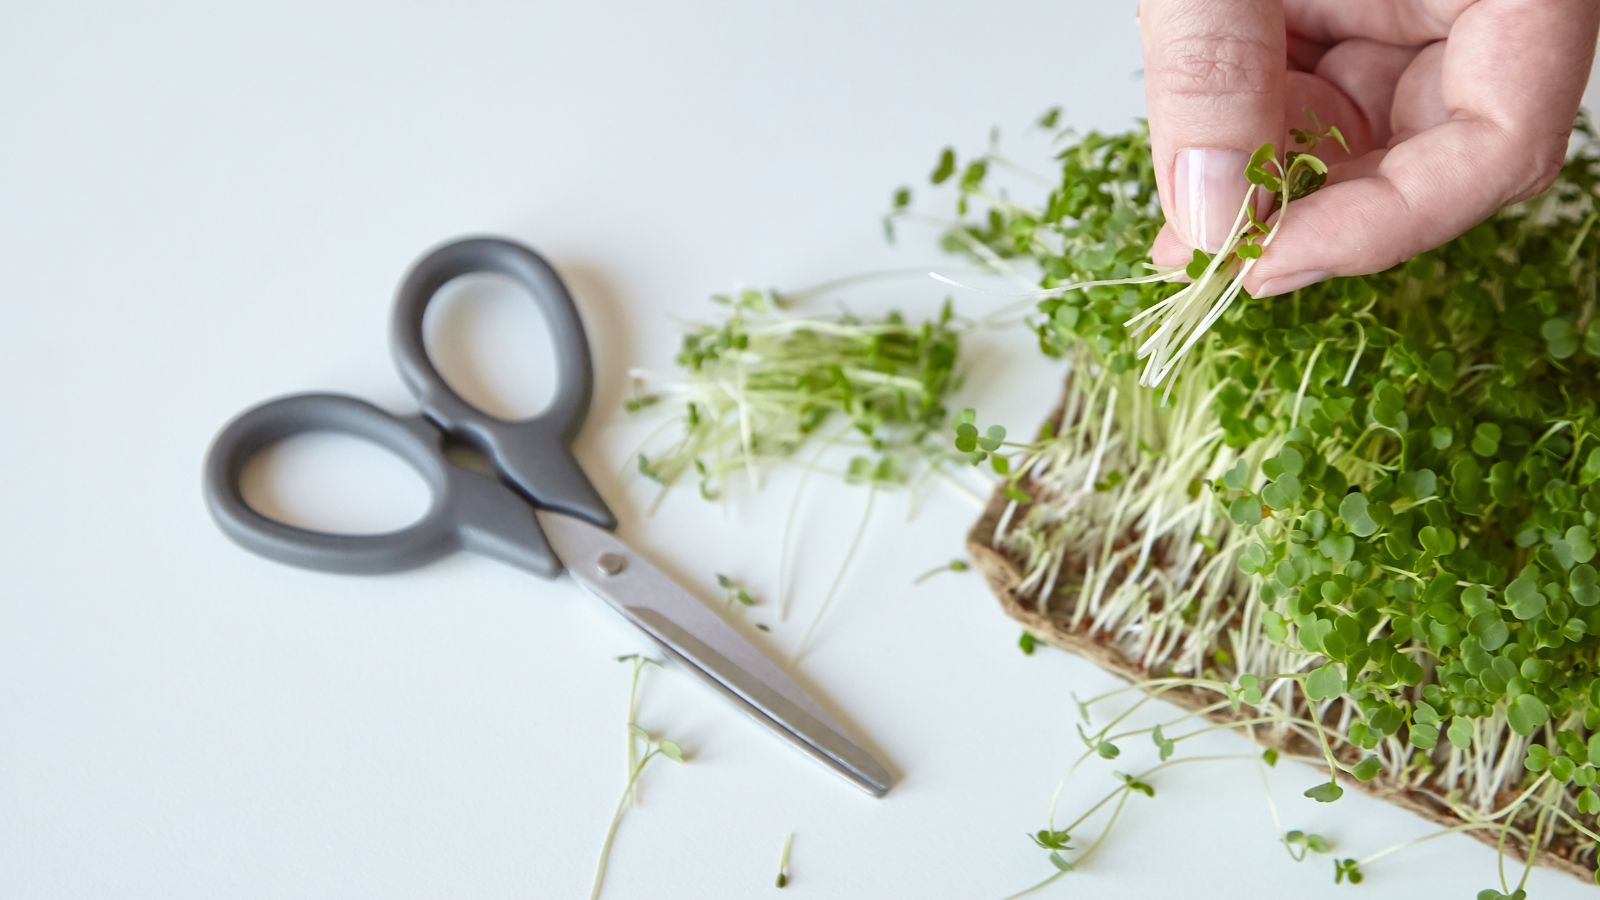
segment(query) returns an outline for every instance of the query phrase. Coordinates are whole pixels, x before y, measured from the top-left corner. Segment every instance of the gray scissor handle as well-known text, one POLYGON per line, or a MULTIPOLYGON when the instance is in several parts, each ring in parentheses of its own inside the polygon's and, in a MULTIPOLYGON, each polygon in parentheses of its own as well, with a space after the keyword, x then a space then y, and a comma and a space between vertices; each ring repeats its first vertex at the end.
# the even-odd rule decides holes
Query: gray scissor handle
POLYGON ((414 265, 398 292, 392 319, 391 348, 402 377, 417 397, 425 415, 451 436, 470 444, 495 461, 502 475, 543 506, 571 514, 607 528, 614 527, 616 520, 570 451, 570 446, 587 413, 592 393, 593 371, 587 335, 572 298, 554 269, 532 249, 506 239, 482 237, 457 240, 433 250, 414 265), (547 408, 529 419, 505 421, 479 410, 459 396, 438 372, 424 346, 424 319, 427 306, 443 286, 454 278, 473 273, 497 273, 515 280, 527 291, 545 317, 557 359, 557 390, 547 408))
POLYGON ((592 390, 592 368, 586 333, 570 295, 552 268, 530 248, 498 238, 471 238, 443 245, 422 258, 406 277, 396 298, 391 346, 402 377, 420 400, 423 416, 397 417, 355 398, 332 394, 306 394, 269 401, 238 416, 215 438, 206 463, 204 487, 212 514, 229 538, 257 553, 293 565, 330 571, 368 573, 392 571, 418 566, 458 547, 481 552, 548 577, 562 568, 535 519, 534 504, 572 514, 606 528, 615 526, 614 517, 571 453, 570 445, 587 412, 592 390), (557 357, 558 388, 546 410, 525 420, 506 421, 479 411, 453 391, 434 366, 424 347, 423 323, 427 305, 449 280, 478 272, 500 273, 520 283, 545 316, 557 357), (296 434, 319 431, 341 432, 377 444, 409 463, 428 485, 433 500, 422 518, 401 530, 369 535, 328 534, 281 523, 248 506, 239 479, 249 458, 274 443, 296 434), (505 483, 450 462, 445 453, 446 436, 470 444, 490 459, 505 483))
POLYGON ((205 495, 213 517, 231 539, 257 554, 296 566, 334 572, 381 573, 421 566, 457 548, 477 551, 550 578, 563 568, 539 527, 532 508, 517 492, 492 478, 451 463, 445 455, 441 431, 423 417, 396 417, 360 399, 336 394, 312 393, 274 399, 244 412, 226 426, 210 447, 204 474, 205 495), (396 454, 419 474, 430 489, 431 503, 421 519, 397 531, 366 535, 331 534, 301 528, 272 519, 250 506, 242 495, 240 477, 249 459, 270 445, 293 435, 311 432, 339 432, 365 440, 396 454))

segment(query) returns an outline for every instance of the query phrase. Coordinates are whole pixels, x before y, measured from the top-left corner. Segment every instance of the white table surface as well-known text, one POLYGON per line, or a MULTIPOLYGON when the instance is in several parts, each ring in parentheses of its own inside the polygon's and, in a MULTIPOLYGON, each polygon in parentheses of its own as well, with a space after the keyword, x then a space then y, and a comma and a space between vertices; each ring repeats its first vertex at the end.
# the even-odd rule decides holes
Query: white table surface
MULTIPOLYGON (((1078 2, 309 3, 6 4, 0 45, 0 383, 5 385, 0 450, 0 895, 10 898, 583 897, 621 784, 626 670, 612 659, 647 642, 569 582, 543 582, 484 559, 457 557, 404 576, 368 579, 306 573, 247 555, 216 532, 201 506, 198 472, 209 437, 237 409, 280 392, 336 388, 406 409, 385 345, 390 291, 417 253, 462 232, 499 232, 539 246, 567 276, 589 322, 601 370, 595 412, 578 450, 625 521, 624 534, 709 597, 719 570, 770 593, 792 477, 719 508, 683 491, 646 519, 649 487, 618 476, 644 431, 617 411, 628 365, 669 367, 681 318, 703 314, 706 295, 740 282, 791 287, 867 269, 938 264, 927 233, 886 248, 877 223, 893 187, 922 178, 946 142, 979 149, 992 123, 1033 154, 1021 126, 1058 101, 1077 125, 1122 128, 1143 108, 1132 6, 1078 2)), ((1001 897, 1051 871, 1024 834, 1043 826, 1050 791, 1078 744, 1071 698, 1115 683, 1091 665, 1050 649, 1027 658, 977 575, 943 576, 912 590, 912 575, 958 555, 975 507, 953 492, 935 492, 908 524, 904 496, 882 497, 863 552, 802 670, 902 776, 886 800, 871 800, 756 729, 678 670, 648 675, 640 721, 690 750, 689 765, 653 765, 617 839, 606 897, 750 897, 770 894, 782 835, 796 833, 789 897, 1001 897)), ((1096 858, 1045 897, 1469 896, 1495 882, 1492 851, 1450 836, 1369 868, 1361 888, 1334 888, 1327 859, 1295 865, 1278 846, 1254 764, 1212 763, 1165 772, 1096 858)), ((312 440, 272 457, 274 499, 309 521, 379 526, 420 507, 420 487, 378 453, 312 440)), ((820 485, 807 502, 790 620, 764 606, 743 617, 751 636, 782 654, 794 646, 832 577, 864 496, 857 488, 820 485)), ((488 335, 478 373, 504 402, 535 403, 545 375, 534 313, 502 290, 451 301, 446 339, 488 335)), ((1060 373, 1033 355, 1024 334, 973 337, 965 401, 1025 431, 1050 407, 1060 373)), ((1287 763, 1270 775, 1287 826, 1320 831, 1354 857, 1431 830, 1410 815, 1356 795, 1326 807, 1297 796, 1317 776, 1287 763)), ((942 291, 916 280, 852 293, 860 308, 930 310, 942 291)), ((1535 897, 1590 896, 1573 878, 1538 872, 1535 897)), ((1108 764, 1075 780, 1069 808, 1113 784, 1108 764)), ((1248 753, 1242 739, 1219 735, 1203 752, 1248 753)), ((1131 770, 1153 754, 1141 744, 1116 766, 1131 770)))

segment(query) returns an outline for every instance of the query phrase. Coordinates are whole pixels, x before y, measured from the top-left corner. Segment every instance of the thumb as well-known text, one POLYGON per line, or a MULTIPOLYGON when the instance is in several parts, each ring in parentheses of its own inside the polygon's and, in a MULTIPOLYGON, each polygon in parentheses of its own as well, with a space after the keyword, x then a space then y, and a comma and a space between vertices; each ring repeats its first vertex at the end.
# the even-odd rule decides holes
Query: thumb
POLYGON ((1211 252, 1220 249, 1250 187, 1242 175, 1250 155, 1260 144, 1280 141, 1284 133, 1284 87, 1286 68, 1286 34, 1281 0, 1142 0, 1140 15, 1152 150, 1163 211, 1179 236, 1192 246, 1211 252))

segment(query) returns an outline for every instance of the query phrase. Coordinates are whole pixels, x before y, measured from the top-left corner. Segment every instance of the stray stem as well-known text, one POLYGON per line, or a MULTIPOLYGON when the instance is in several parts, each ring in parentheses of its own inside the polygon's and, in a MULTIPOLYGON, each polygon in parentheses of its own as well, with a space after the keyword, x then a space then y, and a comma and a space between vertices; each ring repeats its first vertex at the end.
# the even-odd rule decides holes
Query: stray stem
POLYGON ((629 797, 640 775, 649 761, 662 751, 653 748, 641 759, 631 772, 623 793, 607 831, 602 847, 589 900, 596 900, 600 897, 613 843, 629 802, 629 797))
POLYGON ((625 802, 637 802, 636 779, 634 775, 639 769, 636 732, 638 687, 641 672, 645 664, 642 658, 637 657, 632 660, 633 668, 631 678, 626 729, 627 749, 627 771, 629 775, 629 787, 624 796, 625 802))
POLYGON ((1534 830, 1528 844, 1523 873, 1516 888, 1519 892, 1524 889, 1531 875, 1532 869, 1540 851, 1544 829, 1549 825, 1556 805, 1555 793, 1559 786, 1554 784, 1546 793, 1546 808, 1543 813, 1536 818, 1534 830))
POLYGON ((1321 715, 1316 708, 1313 701, 1308 697, 1306 698, 1308 717, 1314 727, 1318 738, 1318 743, 1329 768, 1330 779, 1331 783, 1337 783, 1337 772, 1342 768, 1334 756, 1325 731, 1321 722, 1321 715))
POLYGON ((971 566, 964 560, 958 559, 929 570, 916 577, 913 581, 913 585, 919 585, 936 576, 946 572, 966 572, 971 566))
POLYGON ((1062 877, 1068 874, 1067 870, 1059 870, 1045 879, 1033 885, 1009 896, 1004 900, 1015 900, 1034 894, 1053 883, 1062 877))
POLYGON ((1584 221, 1569 248, 1564 259, 1564 263, 1569 265, 1573 262, 1600 214, 1600 210, 1590 214, 1584 221))
MULTIPOLYGON (((1253 760, 1257 758, 1253 755, 1222 754, 1191 757, 1170 760, 1150 768, 1133 777, 1137 780, 1143 781, 1158 772, 1175 766, 1201 762, 1229 760, 1253 760)), ((1070 833, 1083 824, 1120 793, 1125 793, 1131 788, 1125 782, 1091 807, 1077 819, 1062 829, 1070 833)))
POLYGON ((1489 822, 1474 822, 1442 829, 1420 837, 1399 843, 1373 853, 1357 862, 1358 867, 1364 867, 1371 863, 1397 852, 1452 834, 1490 828, 1506 829, 1510 826, 1489 822))
MULTIPOLYGON (((1120 816, 1132 792, 1128 785, 1123 785, 1116 793, 1120 795, 1104 829, 1088 847, 1071 861, 1074 868, 1089 857, 1104 841, 1120 816)), ((1007 898, 1011 900, 1033 894, 1047 886, 1068 873, 1070 869, 1058 869, 1055 873, 1042 881, 1007 898)))
POLYGON ((927 267, 908 267, 861 272, 854 275, 839 277, 793 290, 781 291, 782 297, 791 303, 810 299, 856 285, 878 281, 905 279, 909 280, 926 276, 927 267))
POLYGON ((1265 763, 1258 756, 1257 761, 1257 770, 1264 790, 1264 794, 1273 825, 1274 833, 1292 858, 1297 862, 1303 861, 1310 848, 1303 849, 1301 855, 1297 856, 1293 848, 1285 838, 1285 832, 1280 814, 1275 799, 1265 763))
POLYGON ((816 630, 825 617, 862 542, 873 508, 873 503, 877 493, 877 487, 875 483, 868 488, 867 498, 859 524, 838 571, 819 609, 791 658, 791 664, 798 662, 806 650, 816 630))
POLYGON ((791 831, 785 837, 782 847, 779 864, 779 869, 775 883, 777 888, 781 889, 786 887, 789 881, 788 870, 794 835, 791 831))
POLYGON ((811 474, 820 462, 822 455, 837 440, 837 434, 820 442, 809 464, 802 470, 786 518, 782 537, 780 541, 777 586, 779 609, 779 622, 787 622, 790 600, 787 581, 791 547, 799 509, 811 474))

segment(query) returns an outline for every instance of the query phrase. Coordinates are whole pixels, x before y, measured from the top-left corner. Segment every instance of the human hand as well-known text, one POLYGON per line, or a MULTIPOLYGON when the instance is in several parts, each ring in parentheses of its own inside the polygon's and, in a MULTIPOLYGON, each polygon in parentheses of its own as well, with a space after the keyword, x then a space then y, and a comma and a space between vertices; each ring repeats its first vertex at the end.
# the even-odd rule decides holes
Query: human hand
POLYGON ((1548 188, 1558 173, 1593 60, 1600 17, 1598 0, 1142 0, 1139 13, 1156 177, 1166 222, 1152 252, 1157 264, 1183 265, 1196 246, 1213 253, 1226 237, 1249 187, 1241 174, 1251 151, 1267 142, 1288 150, 1287 128, 1306 125, 1303 108, 1342 131, 1350 146, 1350 156, 1329 142, 1318 153, 1330 167, 1327 186, 1293 205, 1273 243, 1245 280, 1245 289, 1258 298, 1283 293, 1329 277, 1376 272, 1451 240, 1500 209, 1548 188))

